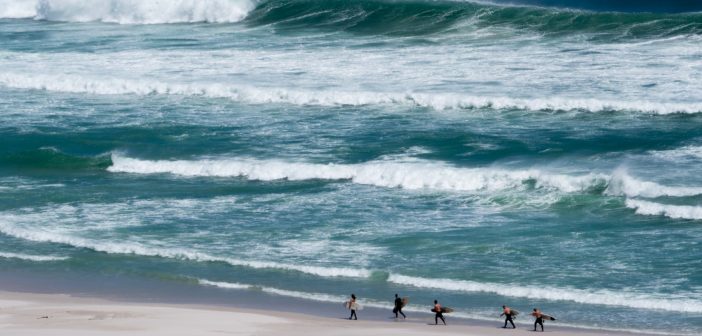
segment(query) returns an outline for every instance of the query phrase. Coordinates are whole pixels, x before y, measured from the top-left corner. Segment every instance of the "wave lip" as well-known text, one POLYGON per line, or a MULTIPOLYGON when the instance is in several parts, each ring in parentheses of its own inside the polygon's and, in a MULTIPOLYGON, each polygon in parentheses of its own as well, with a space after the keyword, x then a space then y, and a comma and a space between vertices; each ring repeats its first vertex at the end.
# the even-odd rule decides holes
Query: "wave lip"
POLYGON ((64 0, 0 0, 0 5, 6 9, 0 9, 0 18, 33 18, 39 20, 75 22, 90 22, 94 21, 124 24, 154 24, 200 22, 221 23, 238 22, 244 19, 250 11, 255 8, 255 3, 250 0, 177 0, 155 1, 131 0, 92 0, 86 1, 64 0))
POLYGON ((685 197, 702 195, 702 187, 671 186, 667 186, 652 182, 639 180, 631 176, 623 169, 617 169, 613 174, 605 193, 612 195, 625 195, 629 197, 642 197, 653 198, 665 196, 676 197, 685 197))
POLYGON ((95 94, 102 95, 149 95, 153 94, 168 95, 200 96, 210 98, 222 98, 246 104, 288 104, 302 106, 343 106, 394 105, 427 108, 438 110, 467 109, 481 109, 486 108, 500 110, 513 109, 535 111, 575 111, 598 112, 614 111, 659 114, 685 113, 689 114, 702 113, 702 102, 681 103, 675 102, 631 101, 620 101, 583 98, 556 97, 542 98, 521 98, 492 96, 474 96, 457 93, 388 92, 348 91, 291 89, 270 87, 257 87, 216 83, 170 83, 154 80, 89 77, 74 75, 23 74, 7 72, 0 74, 0 84, 10 88, 42 90, 58 92, 95 94))
POLYGON ((465 292, 480 292, 496 294, 503 296, 516 297, 532 299, 543 299, 555 301, 568 301, 585 304, 616 306, 653 310, 664 310, 668 311, 698 313, 702 312, 702 301, 690 299, 666 299, 619 291, 615 292, 606 290, 601 290, 592 292, 578 289, 562 288, 548 288, 478 282, 462 280, 442 279, 432 279, 394 274, 390 274, 388 282, 422 288, 426 288, 465 292))
POLYGON ((61 256, 43 255, 32 255, 15 253, 5 252, 0 252, 0 258, 15 259, 25 260, 32 261, 40 262, 61 261, 71 259, 68 257, 61 256))
POLYGON ((635 209, 635 213, 641 215, 663 216, 675 219, 683 219, 702 220, 702 207, 698 206, 676 205, 663 204, 659 203, 634 199, 627 199, 625 203, 627 208, 635 209))

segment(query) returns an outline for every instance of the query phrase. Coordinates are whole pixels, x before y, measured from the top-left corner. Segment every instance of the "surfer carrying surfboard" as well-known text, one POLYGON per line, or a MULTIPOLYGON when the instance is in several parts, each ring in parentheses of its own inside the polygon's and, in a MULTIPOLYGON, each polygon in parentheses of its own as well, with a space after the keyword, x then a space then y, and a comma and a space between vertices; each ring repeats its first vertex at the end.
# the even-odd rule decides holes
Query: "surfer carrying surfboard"
POLYGON ((536 319, 534 323, 534 331, 537 331, 536 326, 537 328, 537 324, 541 326, 541 330, 542 332, 544 331, 543 318, 542 314, 540 310, 536 308, 534 308, 532 314, 536 319))
POLYGON ((349 318, 350 321, 352 319, 357 320, 357 316, 356 312, 357 308, 356 298, 355 294, 351 294, 351 299, 352 300, 348 301, 348 309, 352 310, 351 311, 351 314, 349 318))
POLYGON ((435 325, 438 325, 438 319, 441 319, 444 325, 446 325, 445 318, 444 320, 443 313, 443 309, 441 305, 442 304, 439 304, 437 300, 434 300, 434 307, 432 311, 436 312, 435 313, 435 325))
POLYGON ((395 294, 394 307, 393 312, 395 315, 395 319, 399 318, 398 314, 402 315, 405 320, 406 316, 402 311, 403 306, 404 308, 404 304, 403 299, 398 296, 398 294, 395 294))
POLYGON ((503 328, 507 328, 507 324, 509 321, 513 327, 513 329, 517 329, 513 321, 513 313, 514 313, 511 308, 504 305, 502 306, 503 310, 503 313, 499 316, 505 316, 505 323, 503 327, 503 328))

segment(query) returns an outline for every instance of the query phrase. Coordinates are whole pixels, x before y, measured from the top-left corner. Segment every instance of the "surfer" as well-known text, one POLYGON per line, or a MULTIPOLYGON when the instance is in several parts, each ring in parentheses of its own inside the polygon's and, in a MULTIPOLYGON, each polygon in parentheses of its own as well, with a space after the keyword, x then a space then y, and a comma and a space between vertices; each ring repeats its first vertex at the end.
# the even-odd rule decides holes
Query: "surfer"
POLYGON ((541 326, 541 330, 543 333, 544 329, 543 320, 542 314, 540 310, 536 308, 534 308, 532 314, 536 319, 534 323, 534 331, 537 331, 536 326, 537 328, 537 324, 541 326))
POLYGON ((350 315, 349 319, 350 321, 353 317, 354 320, 357 320, 356 307, 357 309, 356 298, 355 294, 351 294, 351 299, 348 303, 348 307, 351 311, 351 315, 350 315))
POLYGON ((510 307, 503 305, 502 307, 503 309, 503 313, 499 316, 505 316, 505 323, 503 327, 503 328, 507 328, 507 323, 509 322, 513 326, 513 330, 517 328, 513 322, 512 316, 513 318, 513 313, 510 307))
POLYGON ((405 320, 406 316, 402 311, 402 309, 404 305, 403 300, 397 295, 399 294, 395 294, 394 307, 393 312, 395 315, 395 319, 399 318, 398 314, 402 315, 405 320))
POLYGON ((446 325, 445 318, 444 320, 443 314, 443 310, 441 304, 439 304, 437 300, 434 300, 434 307, 433 311, 435 312, 435 325, 438 325, 438 319, 441 319, 444 325, 446 325))

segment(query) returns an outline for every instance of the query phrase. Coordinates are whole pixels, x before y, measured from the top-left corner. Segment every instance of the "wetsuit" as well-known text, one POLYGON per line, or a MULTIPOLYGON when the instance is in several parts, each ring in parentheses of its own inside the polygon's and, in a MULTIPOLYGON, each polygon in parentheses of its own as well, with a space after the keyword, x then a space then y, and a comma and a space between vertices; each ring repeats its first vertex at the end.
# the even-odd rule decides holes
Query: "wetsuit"
POLYGON ((406 318, 406 316, 402 311, 403 304, 401 298, 397 297, 395 300, 394 304, 395 306, 393 310, 394 314, 395 314, 395 318, 396 318, 400 317, 397 315, 400 314, 404 317, 402 318, 406 318))
POLYGON ((534 325, 534 331, 538 330, 536 329, 537 325, 539 325, 541 326, 541 330, 544 331, 543 319, 540 313, 535 313, 534 315, 536 318, 534 325))
POLYGON ((513 324, 512 313, 510 309, 505 309, 503 313, 504 316, 505 314, 505 323, 503 327, 504 328, 506 328, 509 321, 515 330, 516 328, 516 327, 514 323, 513 324))
POLYGON ((445 319, 444 319, 441 306, 440 304, 436 304, 434 308, 435 312, 435 324, 438 324, 438 319, 441 319, 445 326, 446 324, 445 319))

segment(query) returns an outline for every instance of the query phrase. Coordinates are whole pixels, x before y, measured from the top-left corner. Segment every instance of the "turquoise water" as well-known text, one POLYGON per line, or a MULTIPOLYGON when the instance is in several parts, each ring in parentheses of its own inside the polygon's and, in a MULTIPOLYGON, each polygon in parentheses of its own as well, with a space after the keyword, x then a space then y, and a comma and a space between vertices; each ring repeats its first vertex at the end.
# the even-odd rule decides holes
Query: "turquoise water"
POLYGON ((3 271, 22 270, 110 274, 233 291, 261 291, 274 295, 341 303, 352 291, 368 306, 387 307, 395 291, 413 297, 409 312, 436 298, 457 310, 455 316, 494 321, 503 303, 524 311, 537 306, 567 326, 697 335, 702 329, 702 116, 702 15, 686 1, 664 7, 637 1, 639 7, 583 7, 576 1, 541 7, 449 1, 176 1, 156 3, 112 0, 102 5, 54 0, 4 1, 0 10, 0 261, 3 271))

